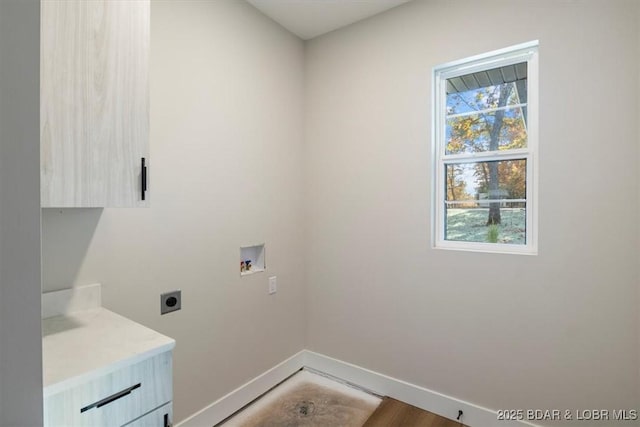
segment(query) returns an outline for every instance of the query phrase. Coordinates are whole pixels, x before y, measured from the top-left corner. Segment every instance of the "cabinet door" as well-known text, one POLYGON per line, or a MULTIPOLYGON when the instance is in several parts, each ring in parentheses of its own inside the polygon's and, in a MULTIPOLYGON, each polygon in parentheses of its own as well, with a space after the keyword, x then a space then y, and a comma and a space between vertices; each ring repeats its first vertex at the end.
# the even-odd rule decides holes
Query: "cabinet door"
POLYGON ((152 357, 136 364, 125 367, 87 382, 44 398, 44 427, 116 427, 124 425, 172 401, 173 397, 172 384, 172 352, 168 351, 152 357))
POLYGON ((130 423, 125 425, 125 427, 171 427, 173 424, 172 408, 172 404, 170 403, 130 423))
POLYGON ((124 207, 147 206, 147 200, 142 200, 142 158, 148 159, 149 121, 149 81, 148 77, 150 9, 149 0, 121 1, 99 0, 42 0, 41 5, 41 202, 43 207, 124 207))

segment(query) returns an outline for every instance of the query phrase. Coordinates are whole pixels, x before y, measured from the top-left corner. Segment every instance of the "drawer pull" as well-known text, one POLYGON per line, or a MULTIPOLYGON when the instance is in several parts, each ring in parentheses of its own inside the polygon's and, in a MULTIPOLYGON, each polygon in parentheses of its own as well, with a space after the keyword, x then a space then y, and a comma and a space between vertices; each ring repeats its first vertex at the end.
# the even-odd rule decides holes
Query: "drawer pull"
POLYGON ((141 200, 145 201, 145 194, 147 190, 147 168, 145 160, 145 158, 141 158, 141 200))
POLYGON ((108 404, 125 396, 130 394, 134 390, 141 387, 141 383, 137 384, 119 392, 87 406, 81 409, 80 412, 83 413, 93 408, 99 408, 108 404))

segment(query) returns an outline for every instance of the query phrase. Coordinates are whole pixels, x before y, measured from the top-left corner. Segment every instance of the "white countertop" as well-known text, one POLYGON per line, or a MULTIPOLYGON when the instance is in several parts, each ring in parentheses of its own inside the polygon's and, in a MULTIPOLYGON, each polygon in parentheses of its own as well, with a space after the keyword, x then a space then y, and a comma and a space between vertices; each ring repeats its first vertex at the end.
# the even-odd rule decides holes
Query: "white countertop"
POLYGON ((104 375, 152 356, 173 349, 175 345, 174 340, 128 319, 103 308, 95 308, 84 311, 43 319, 43 353, 44 395, 48 396, 96 377, 104 375))

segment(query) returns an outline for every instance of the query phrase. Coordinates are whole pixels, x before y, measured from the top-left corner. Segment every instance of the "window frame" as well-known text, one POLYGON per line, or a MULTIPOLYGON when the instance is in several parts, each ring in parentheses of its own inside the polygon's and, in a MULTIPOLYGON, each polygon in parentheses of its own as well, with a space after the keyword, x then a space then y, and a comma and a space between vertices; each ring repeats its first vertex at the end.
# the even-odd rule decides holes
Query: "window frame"
POLYGON ((496 253, 538 255, 538 129, 538 52, 539 42, 536 40, 433 67, 432 76, 432 222, 432 244, 434 249, 441 249, 496 253), (446 80, 450 78, 523 62, 527 62, 527 147, 519 149, 446 155, 446 80), (446 213, 445 208, 446 192, 445 165, 453 163, 473 163, 490 161, 513 160, 525 159, 527 164, 526 175, 526 244, 514 244, 458 241, 445 240, 445 229, 446 213))

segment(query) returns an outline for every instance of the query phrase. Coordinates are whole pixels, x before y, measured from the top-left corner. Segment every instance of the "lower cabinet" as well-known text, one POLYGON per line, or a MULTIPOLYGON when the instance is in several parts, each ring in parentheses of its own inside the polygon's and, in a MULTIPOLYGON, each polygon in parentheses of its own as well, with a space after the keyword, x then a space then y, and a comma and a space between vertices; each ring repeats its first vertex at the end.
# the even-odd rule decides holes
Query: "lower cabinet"
POLYGON ((172 351, 167 351, 142 361, 46 397, 44 401, 45 427, 102 427, 139 426, 164 426, 164 417, 168 410, 167 420, 171 420, 172 384, 172 351), (161 415, 158 408, 166 408, 161 415), (155 422, 157 416, 160 422, 155 422))
POLYGON ((126 427, 172 427, 173 423, 172 410, 172 404, 170 403, 126 425, 126 427))

